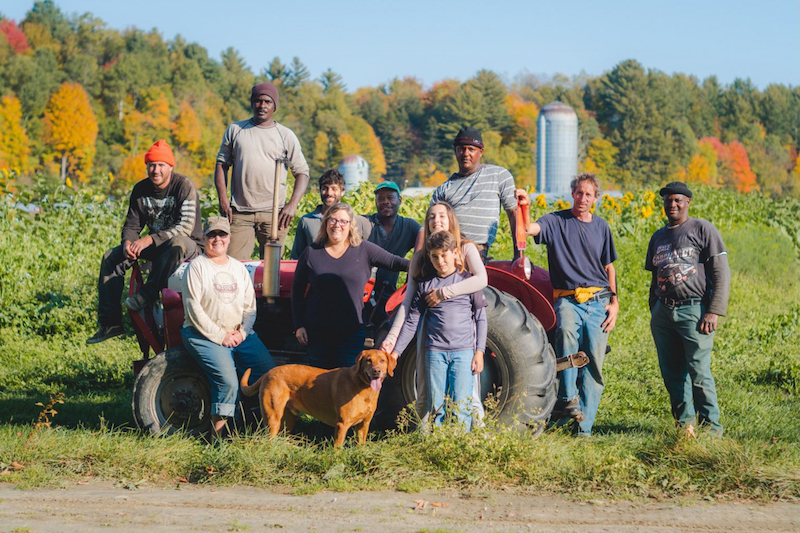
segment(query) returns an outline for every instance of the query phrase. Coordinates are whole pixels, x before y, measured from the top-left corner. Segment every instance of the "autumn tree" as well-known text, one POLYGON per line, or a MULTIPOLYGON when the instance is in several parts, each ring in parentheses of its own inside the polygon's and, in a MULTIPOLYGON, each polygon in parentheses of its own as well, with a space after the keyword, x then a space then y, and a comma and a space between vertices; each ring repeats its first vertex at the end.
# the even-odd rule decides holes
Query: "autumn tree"
POLYGON ((604 183, 616 183, 617 179, 615 160, 619 150, 609 141, 601 137, 597 137, 590 142, 586 149, 586 156, 583 161, 581 167, 581 171, 596 173, 604 183))
POLYGON ((28 169, 31 150, 30 141, 25 129, 22 124, 22 114, 20 101, 13 95, 0 97, 0 168, 16 168, 21 173, 26 173, 28 169))
POLYGON ((65 180, 68 171, 82 181, 87 181, 92 168, 95 151, 95 143, 98 132, 98 125, 87 94, 81 85, 64 82, 48 101, 44 115, 44 138, 49 148, 61 159, 61 180, 65 180))
POLYGON ((716 144, 709 139, 701 139, 697 144, 697 152, 693 154, 687 166, 678 173, 678 178, 684 181, 694 183, 699 183, 711 186, 718 186, 718 171, 717 167, 718 157, 718 150, 725 150, 717 140, 716 144))
POLYGON ((9 19, 0 20, 0 32, 4 35, 7 42, 15 54, 22 54, 28 51, 30 47, 25 34, 17 25, 15 22, 9 19))
POLYGON ((178 146, 183 147, 190 152, 195 152, 199 149, 202 138, 201 125, 196 113, 188 101, 184 101, 180 104, 177 117, 172 127, 173 136, 178 146))

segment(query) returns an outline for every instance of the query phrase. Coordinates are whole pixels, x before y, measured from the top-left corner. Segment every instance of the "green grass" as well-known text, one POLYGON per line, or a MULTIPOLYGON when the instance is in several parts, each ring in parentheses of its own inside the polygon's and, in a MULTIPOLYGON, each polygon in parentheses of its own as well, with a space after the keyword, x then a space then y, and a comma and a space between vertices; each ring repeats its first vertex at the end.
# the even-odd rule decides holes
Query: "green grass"
MULTIPOLYGON (((537 439, 492 426, 463 436, 448 427, 429 436, 412 433, 372 433, 369 444, 332 450, 329 429, 305 420, 299 436, 269 439, 261 432, 245 433, 216 446, 179 435, 154 438, 135 430, 130 409, 131 361, 141 356, 132 333, 91 347, 83 344, 94 328, 96 274, 101 254, 117 240, 125 207, 85 193, 50 192, 43 216, 31 217, 0 203, 0 471, 9 470, 0 479, 25 487, 58 486, 84 478, 101 478, 132 489, 145 483, 172 484, 184 477, 195 484, 271 486, 298 494, 327 490, 377 490, 389 487, 405 491, 452 488, 468 491, 507 490, 572 494, 576 498, 702 497, 784 499, 800 497, 800 414, 797 340, 800 330, 800 270, 795 217, 800 208, 758 197, 701 189, 691 214, 712 219, 720 228, 728 248, 733 280, 728 316, 721 321, 712 360, 726 433, 721 440, 703 432, 695 442, 677 437, 649 331, 647 301, 649 274, 642 269, 647 242, 659 220, 639 220, 625 213, 610 223, 616 236, 621 310, 604 369, 607 383, 592 439, 576 439, 559 430, 550 430, 537 439), (56 405, 51 428, 34 428, 42 403, 61 392, 65 403, 56 405), (53 208, 52 201, 70 200, 72 207, 53 208)), ((505 220, 493 256, 510 257, 505 220)), ((425 208, 425 199, 403 203, 404 214, 420 218, 425 208)), ((368 195, 361 190, 352 196, 359 212, 369 212, 368 195)), ((530 244, 529 254, 537 265, 547 266, 543 249, 530 244)))

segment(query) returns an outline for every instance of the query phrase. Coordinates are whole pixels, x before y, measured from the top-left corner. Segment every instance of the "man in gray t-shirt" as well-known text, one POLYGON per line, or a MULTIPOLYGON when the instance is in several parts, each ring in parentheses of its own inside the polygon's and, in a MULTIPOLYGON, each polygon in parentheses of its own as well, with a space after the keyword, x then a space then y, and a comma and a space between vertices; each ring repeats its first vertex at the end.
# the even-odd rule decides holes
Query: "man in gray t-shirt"
MULTIPOLYGON (((509 219, 511 234, 515 235, 517 206, 514 193, 515 189, 513 177, 507 169, 497 166, 480 163, 484 147, 481 132, 474 128, 468 127, 459 131, 454 141, 454 149, 459 168, 446 182, 437 187, 432 196, 431 204, 442 201, 450 204, 453 208, 460 224, 462 232, 466 238, 476 243, 485 260, 488 255, 488 251, 496 237, 501 207, 506 213, 509 219)), ((514 258, 518 257, 519 253, 514 242, 515 249, 514 258)))
POLYGON ((306 189, 309 179, 309 168, 296 135, 290 130, 273 120, 273 115, 278 107, 279 96, 277 89, 273 84, 266 82, 255 85, 251 90, 252 118, 231 124, 225 131, 217 158, 215 181, 218 194, 220 211, 231 223, 231 240, 228 255, 240 260, 250 260, 256 238, 259 243, 259 256, 263 257, 264 245, 270 241, 274 194, 279 196, 278 241, 282 246, 300 200, 306 189), (287 169, 291 170, 295 178, 294 189, 290 200, 286 203, 287 187, 287 169), (231 167, 231 200, 228 199, 227 173, 231 167), (279 173, 279 191, 274 191, 276 171, 279 173))

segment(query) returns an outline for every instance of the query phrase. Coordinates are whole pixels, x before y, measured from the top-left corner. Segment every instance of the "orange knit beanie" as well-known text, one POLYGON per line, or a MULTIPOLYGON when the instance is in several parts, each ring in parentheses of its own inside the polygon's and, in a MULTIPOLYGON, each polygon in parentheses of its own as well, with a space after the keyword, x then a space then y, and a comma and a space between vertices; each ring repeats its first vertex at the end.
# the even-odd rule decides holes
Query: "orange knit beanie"
POLYGON ((175 166, 175 159, 172 150, 165 140, 162 139, 157 141, 147 152, 145 155, 145 163, 155 162, 154 161, 166 163, 173 167, 175 166))

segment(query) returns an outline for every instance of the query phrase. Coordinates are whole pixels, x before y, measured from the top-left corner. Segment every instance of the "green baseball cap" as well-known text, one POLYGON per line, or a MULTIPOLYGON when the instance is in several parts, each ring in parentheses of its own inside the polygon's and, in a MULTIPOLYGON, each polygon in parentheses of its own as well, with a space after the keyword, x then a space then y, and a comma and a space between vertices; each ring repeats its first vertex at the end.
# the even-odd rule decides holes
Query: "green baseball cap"
POLYGON ((375 187, 374 192, 376 193, 382 189, 390 189, 400 194, 400 188, 395 182, 386 180, 382 182, 375 187))

